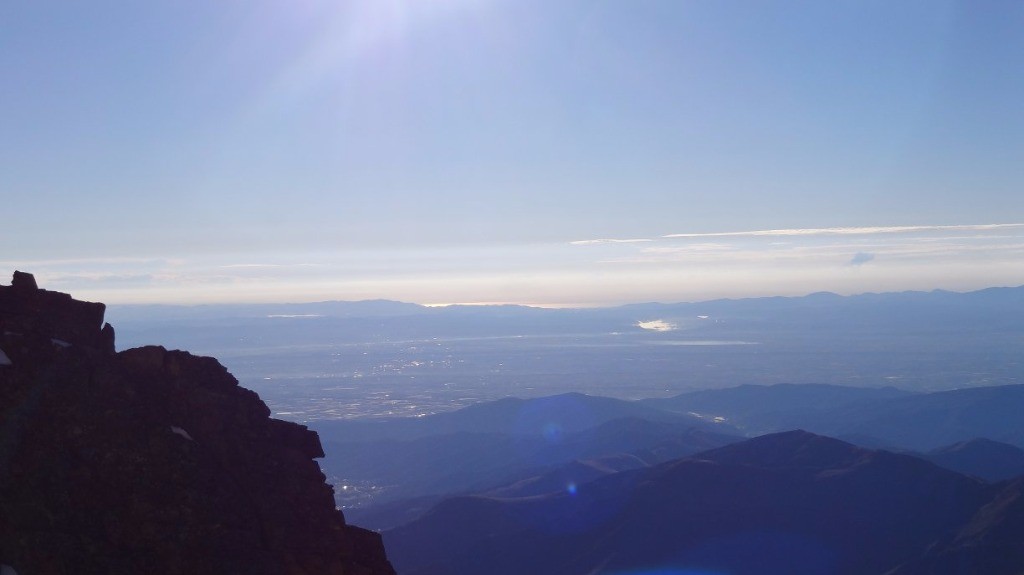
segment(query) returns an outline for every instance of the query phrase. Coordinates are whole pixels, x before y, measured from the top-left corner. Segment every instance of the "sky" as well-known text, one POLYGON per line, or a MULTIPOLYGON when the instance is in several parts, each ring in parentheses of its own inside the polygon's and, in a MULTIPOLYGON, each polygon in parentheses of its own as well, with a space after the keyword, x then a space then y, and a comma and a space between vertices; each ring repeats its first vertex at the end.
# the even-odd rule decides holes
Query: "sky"
POLYGON ((1024 3, 1017 1, 444 0, 0 1, 0 278, 18 269, 35 273, 41 286, 108 303, 288 302, 387 298, 422 303, 515 303, 574 306, 812 293, 981 288, 1024 283, 1024 3))

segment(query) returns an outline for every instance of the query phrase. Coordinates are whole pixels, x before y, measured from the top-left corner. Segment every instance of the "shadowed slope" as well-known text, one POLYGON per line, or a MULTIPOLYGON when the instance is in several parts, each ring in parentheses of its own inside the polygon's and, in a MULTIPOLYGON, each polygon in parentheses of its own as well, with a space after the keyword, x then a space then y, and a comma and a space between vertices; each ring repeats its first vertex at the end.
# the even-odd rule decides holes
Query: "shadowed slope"
POLYGON ((575 574, 670 570, 764 574, 881 573, 920 555, 930 543, 958 531, 991 496, 990 486, 912 457, 862 449, 839 441, 800 431, 761 437, 655 467, 614 474, 580 486, 575 492, 505 501, 478 497, 447 500, 414 524, 384 533, 392 558, 405 574, 532 573, 575 574))

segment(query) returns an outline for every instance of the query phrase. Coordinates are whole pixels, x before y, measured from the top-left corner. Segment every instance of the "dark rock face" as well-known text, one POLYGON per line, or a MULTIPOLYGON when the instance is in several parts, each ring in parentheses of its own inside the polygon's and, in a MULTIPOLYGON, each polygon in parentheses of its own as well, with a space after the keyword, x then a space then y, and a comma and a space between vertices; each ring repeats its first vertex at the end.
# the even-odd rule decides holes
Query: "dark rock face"
POLYGON ((213 573, 393 575, 378 534, 347 525, 334 506, 333 492, 313 458, 324 456, 318 436, 302 425, 271 419, 269 410, 254 392, 245 389, 215 360, 153 346, 114 353, 113 330, 103 324, 104 305, 77 301, 64 294, 36 289, 33 277, 21 273, 10 287, 0 286, 0 349, 8 361, 0 361, 0 564, 8 564, 20 573, 213 573))
POLYGON ((47 336, 59 345, 74 344, 109 353, 114 353, 114 331, 110 325, 103 322, 105 304, 74 300, 67 294, 38 289, 33 275, 16 271, 11 286, 0 286, 0 334, 47 336))

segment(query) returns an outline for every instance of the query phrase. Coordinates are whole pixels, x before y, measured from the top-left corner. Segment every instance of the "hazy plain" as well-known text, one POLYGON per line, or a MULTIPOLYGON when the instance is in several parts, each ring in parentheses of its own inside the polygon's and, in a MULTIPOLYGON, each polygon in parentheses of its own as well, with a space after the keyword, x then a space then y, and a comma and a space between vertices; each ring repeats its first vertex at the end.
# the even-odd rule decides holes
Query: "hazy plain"
POLYGON ((206 308, 113 308, 110 313, 118 328, 119 349, 155 342, 220 359, 244 385, 258 392, 278 417, 304 422, 324 419, 421 416, 507 396, 538 397, 571 391, 627 399, 671 396, 682 392, 747 384, 820 383, 867 387, 893 386, 914 391, 933 391, 1024 382, 1021 354, 1024 330, 1020 325, 1021 287, 967 293, 917 292, 843 297, 823 293, 799 298, 768 298, 681 304, 652 304, 588 310, 547 310, 514 306, 427 308, 390 302, 315 304, 277 308, 214 305, 206 308))

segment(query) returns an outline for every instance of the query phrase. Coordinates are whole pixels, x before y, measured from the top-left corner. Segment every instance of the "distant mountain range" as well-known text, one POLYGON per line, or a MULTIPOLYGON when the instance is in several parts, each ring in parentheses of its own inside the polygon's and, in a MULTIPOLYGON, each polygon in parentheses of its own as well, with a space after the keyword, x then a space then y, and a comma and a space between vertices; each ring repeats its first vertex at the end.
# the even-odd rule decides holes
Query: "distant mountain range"
POLYGON ((332 404, 314 390, 342 387, 370 392, 368 404, 404 394, 425 405, 437 390, 424 375, 436 361, 438 380, 462 397, 456 375, 496 385, 504 376, 514 389, 534 376, 586 390, 586 383, 703 371, 729 379, 731 361, 744 361, 770 382, 790 373, 842 372, 841 379, 904 382, 906 374, 946 374, 940 389, 820 384, 737 385, 634 401, 575 392, 478 402, 466 408, 416 417, 314 421, 321 439, 297 423, 271 419, 267 407, 214 360, 153 346, 115 353, 113 327, 102 325, 104 307, 39 289, 28 274, 17 274, 10 287, 0 286, 0 393, 12 408, 0 414, 0 484, 0 570, 67 571, 66 565, 115 572, 201 572, 211 564, 262 571, 392 573, 391 560, 402 574, 740 574, 1015 575, 1024 568, 1024 385, 976 385, 1017 379, 1021 349, 1023 288, 840 297, 834 294, 666 305, 648 304, 598 310, 545 310, 515 306, 434 308, 391 302, 134 309, 128 332, 137 336, 165 331, 180 339, 232 349, 250 364, 275 353, 305 374, 276 384, 278 392, 332 404), (367 374, 339 375, 304 367, 328 349, 327 367, 369 355, 367 374), (331 504, 331 490, 312 461, 325 453, 323 466, 349 519, 382 531, 387 557, 378 534, 351 526, 331 504), (409 372, 402 386, 374 371, 409 372), (756 340, 744 353, 717 346, 756 340), (506 362, 527 366, 506 376, 506 362), (448 369, 464 362, 478 371, 448 369), (324 388, 299 386, 324 379, 324 388))
POLYGON ((1024 451, 1019 447, 982 438, 976 438, 932 450, 920 456, 940 466, 990 481, 999 481, 1024 476, 1024 451))
POLYGON ((992 481, 1024 475, 1024 420, 1007 414, 1024 411, 1024 386, 1002 386, 918 395, 892 388, 852 388, 824 385, 743 386, 690 393, 670 398, 632 402, 575 394, 525 400, 510 398, 428 417, 371 421, 328 421, 314 423, 328 455, 322 467, 335 481, 351 487, 338 492, 339 501, 355 521, 376 529, 396 527, 419 517, 437 503, 458 494, 482 494, 497 497, 517 497, 567 489, 610 473, 652 466, 762 434, 804 428, 822 434, 839 435, 856 444, 910 454, 964 474, 992 481))
POLYGON ((499 433, 518 437, 554 439, 562 434, 583 431, 616 419, 631 417, 649 421, 683 423, 692 426, 727 431, 729 427, 715 424, 688 413, 678 413, 643 403, 576 393, 567 393, 558 395, 527 399, 510 397, 474 405, 456 411, 435 414, 419 418, 394 418, 370 420, 325 420, 314 423, 316 429, 331 437, 342 435, 348 440, 384 439, 411 439, 455 433, 499 433))
POLYGON ((246 386, 259 392, 277 413, 300 422, 347 417, 433 413, 508 396, 535 397, 571 392, 628 399, 665 396, 703 389, 717 389, 744 384, 813 383, 922 391, 1023 383, 1024 286, 965 292, 914 292, 841 296, 833 294, 672 304, 644 304, 598 309, 544 309, 519 306, 468 306, 432 307, 385 301, 185 307, 112 307, 110 314, 118 327, 118 341, 128 346, 156 343, 219 357, 246 386), (332 410, 330 405, 346 405, 344 414, 332 410))
POLYGON ((751 435, 800 428, 837 437, 847 438, 859 444, 918 450, 929 450, 954 443, 980 437, 1024 447, 1024 385, 982 387, 922 394, 893 389, 848 388, 816 385, 749 386, 689 393, 670 398, 646 400, 641 403, 682 413, 700 413, 704 419, 717 417, 751 435))
POLYGON ((243 327, 271 326, 282 332, 293 345, 311 340, 322 343, 324 330, 331 329, 337 338, 339 329, 365 340, 378 335, 389 337, 569 334, 573 333, 639 330, 638 322, 660 320, 671 329, 687 333, 717 334, 757 334, 766 330, 784 332, 854 334, 869 331, 877 337, 884 333, 957 332, 966 337, 976 330, 1019 333, 1024 315, 1024 286, 987 289, 963 293, 945 291, 884 293, 841 296, 830 293, 817 293, 799 297, 769 297, 684 303, 650 303, 598 308, 552 309, 515 305, 459 305, 435 307, 385 300, 345 301, 281 304, 224 304, 189 306, 161 305, 123 305, 110 307, 111 320, 129 332, 128 345, 150 343, 135 339, 150 333, 168 333, 185 326, 203 326, 214 331, 198 339, 206 342, 219 331, 243 327))
POLYGON ((628 401, 574 393, 530 399, 508 398, 426 417, 368 420, 325 420, 312 424, 327 441, 409 440, 463 433, 490 433, 520 438, 561 442, 563 434, 576 433, 617 420, 630 418, 729 435, 750 436, 800 428, 849 440, 860 445, 926 451, 979 437, 1024 447, 1024 385, 982 387, 930 393, 914 393, 892 388, 859 388, 817 384, 781 384, 768 386, 752 385, 685 393, 674 397, 628 401))
MULTIPOLYGON (((944 315, 953 314, 964 318, 975 317, 986 310, 1001 309, 1008 312, 1021 312, 1024 308, 1024 286, 1012 287, 996 287, 968 292, 953 292, 944 290, 873 293, 845 296, 827 292, 791 297, 780 296, 673 303, 642 303, 596 308, 541 308, 522 305, 465 305, 431 306, 388 300, 332 301, 305 303, 175 305, 136 304, 110 306, 110 319, 128 323, 143 320, 171 321, 175 320, 314 316, 344 318, 428 315, 510 317, 532 314, 535 319, 538 315, 588 317, 675 317, 694 318, 702 314, 729 315, 740 317, 765 317, 770 320, 790 318, 810 312, 822 323, 849 316, 856 310, 867 310, 867 314, 855 315, 863 322, 879 320, 902 321, 909 318, 936 319, 928 312, 940 306, 944 315)), ((998 319, 986 313, 986 320, 998 319)))
MULTIPOLYGON (((575 393, 527 400, 511 398, 477 405, 456 411, 424 417, 376 421, 342 420, 315 422, 314 427, 321 436, 328 458, 322 463, 326 474, 354 487, 337 493, 342 504, 363 499, 358 485, 371 485, 379 488, 372 498, 373 503, 483 490, 530 477, 550 468, 576 460, 630 453, 651 464, 738 440, 725 425, 715 425, 686 414, 672 413, 632 402, 575 393)), ((356 521, 372 527, 382 526, 376 519, 354 510, 356 521)))
MULTIPOLYGON (((0 456, 0 570, 147 572, 223 571, 392 573, 392 562, 403 575, 519 574, 560 575, 680 573, 890 575, 960 574, 1013 575, 1024 572, 1024 405, 1024 385, 976 386, 927 393, 888 386, 858 387, 818 384, 740 385, 635 401, 577 393, 501 399, 422 417, 316 421, 319 438, 300 424, 270 418, 268 408, 214 360, 152 346, 116 353, 113 327, 103 324, 105 307, 38 289, 32 276, 18 273, 10 287, 0 285, 0 396, 6 397, 0 456), (323 466, 349 519, 382 531, 387 557, 377 533, 354 527, 331 505, 331 491, 313 460, 327 453, 323 466)), ((590 358, 627 351, 755 336, 768 352, 747 354, 770 371, 789 361, 821 354, 837 359, 848 344, 874 360, 893 355, 914 366, 965 350, 974 370, 1001 369, 1011 380, 1020 354, 1024 289, 1010 288, 959 294, 940 292, 839 297, 833 294, 669 305, 653 304, 596 310, 543 310, 513 306, 435 309, 391 302, 305 304, 222 308, 137 308, 139 326, 161 316, 156 328, 221 346, 245 330, 245 345, 271 350, 333 334, 329 349, 369 350, 367 338, 417 337, 398 347, 416 355, 440 336, 502 342, 526 333, 564 335, 550 341, 579 345, 579 330, 640 329, 642 320, 695 336, 687 340, 652 332, 634 343, 585 340, 590 358)), ((682 353, 625 354, 599 364, 619 378, 682 353)), ((545 364, 557 378, 579 356, 567 355, 545 364)), ((737 355, 690 351, 696 362, 721 362, 737 355)), ((508 346, 482 348, 503 367, 508 346)), ((387 365, 420 365, 402 356, 387 365)), ((434 356, 452 361, 454 350, 434 356)))
POLYGON ((764 436, 654 466, 601 475, 570 490, 509 498, 475 496, 446 499, 415 522, 383 533, 390 556, 401 573, 412 575, 489 573, 493 574, 684 573, 785 574, 983 573, 994 575, 1019 573, 1024 566, 1021 540, 1024 508, 1018 501, 1022 481, 992 484, 943 469, 916 457, 866 449, 800 430, 764 436))
POLYGON ((912 396, 917 394, 892 387, 876 388, 865 388, 818 384, 780 384, 769 386, 748 384, 730 388, 690 392, 667 398, 647 399, 639 402, 644 405, 673 412, 693 415, 707 421, 719 420, 752 434, 760 434, 799 427, 805 420, 823 412, 865 404, 886 403, 891 399, 912 396))
MULTIPOLYGON (((519 573, 840 573, 906 575, 967 572, 1001 574, 1024 572, 1024 513, 1019 502, 1024 466, 1024 347, 1024 286, 959 293, 937 291, 840 296, 833 294, 669 304, 650 303, 599 309, 542 309, 519 306, 457 306, 438 308, 383 301, 277 305, 113 308, 124 342, 145 343, 151 339, 234 358, 256 385, 266 372, 276 383, 262 393, 327 397, 331 388, 379 390, 427 407, 444 404, 448 388, 469 389, 467 382, 480 381, 511 395, 528 381, 536 396, 479 402, 459 410, 413 418, 313 419, 328 457, 321 463, 351 521, 384 531, 389 554, 402 574, 519 573), (606 389, 634 398, 642 388, 663 396, 638 401, 601 397, 606 389), (360 375, 335 376, 336 362, 345 362, 360 375), (544 395, 545 388, 585 391, 544 395)), ((357 399, 369 405, 379 395, 357 399)))

